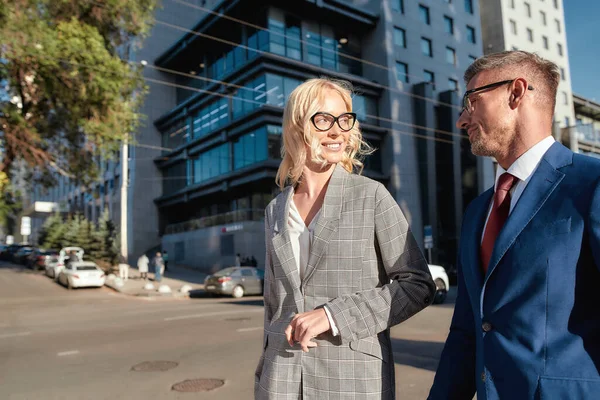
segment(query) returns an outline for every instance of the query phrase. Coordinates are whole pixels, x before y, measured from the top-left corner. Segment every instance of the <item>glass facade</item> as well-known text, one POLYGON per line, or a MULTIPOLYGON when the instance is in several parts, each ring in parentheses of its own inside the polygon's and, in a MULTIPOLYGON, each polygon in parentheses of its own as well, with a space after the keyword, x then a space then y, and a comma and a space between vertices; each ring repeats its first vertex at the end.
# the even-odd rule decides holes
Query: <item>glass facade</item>
POLYGON ((186 119, 179 121, 172 125, 172 126, 162 133, 162 141, 163 153, 172 151, 189 141, 189 137, 190 127, 186 119))
POLYGON ((193 118, 193 140, 202 137, 215 130, 225 125, 230 121, 229 116, 229 98, 220 98, 209 105, 196 112, 193 118))
POLYGON ((193 160, 193 183, 199 183, 229 172, 231 171, 230 154, 230 147, 228 143, 225 143, 209 150, 201 154, 193 160))

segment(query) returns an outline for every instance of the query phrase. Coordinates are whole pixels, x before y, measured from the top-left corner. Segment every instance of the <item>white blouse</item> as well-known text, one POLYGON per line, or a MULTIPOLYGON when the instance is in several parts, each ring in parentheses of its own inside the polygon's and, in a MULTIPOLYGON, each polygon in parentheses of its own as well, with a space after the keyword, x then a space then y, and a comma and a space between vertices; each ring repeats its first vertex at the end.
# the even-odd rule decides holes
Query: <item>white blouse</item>
POLYGON ((292 198, 291 201, 288 219, 288 225, 292 248, 299 276, 301 281, 304 279, 304 275, 308 262, 315 224, 322 210, 319 210, 310 223, 308 227, 305 224, 292 198))

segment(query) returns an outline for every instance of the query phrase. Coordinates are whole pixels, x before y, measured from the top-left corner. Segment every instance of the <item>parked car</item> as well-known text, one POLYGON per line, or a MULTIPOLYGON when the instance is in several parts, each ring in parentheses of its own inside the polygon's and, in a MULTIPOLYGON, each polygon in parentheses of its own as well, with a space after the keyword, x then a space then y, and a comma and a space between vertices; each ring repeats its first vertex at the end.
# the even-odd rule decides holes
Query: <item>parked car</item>
POLYGON ((437 265, 433 265, 429 264, 429 269, 433 279, 436 285, 436 291, 433 303, 436 304, 440 304, 444 302, 447 296, 449 285, 449 279, 445 269, 441 266, 437 265))
POLYGON ((26 246, 27 245, 17 244, 12 244, 8 246, 7 246, 5 250, 0 254, 0 258, 3 260, 11 262, 13 259, 14 254, 21 248, 26 246))
POLYGON ((212 294, 229 295, 235 298, 240 298, 246 295, 261 295, 263 292, 264 276, 264 272, 254 267, 229 267, 219 271, 212 275, 207 276, 204 283, 205 291, 212 294))
POLYGON ((66 263, 67 264, 72 261, 69 256, 71 254, 74 252, 76 253, 76 257, 78 261, 83 261, 84 250, 79 247, 65 247, 60 250, 58 258, 56 262, 49 262, 46 266, 46 275, 52 278, 57 279, 60 273, 64 268, 66 263))
POLYGON ((90 261, 75 261, 67 264, 59 273, 57 281, 70 289, 82 287, 101 287, 104 285, 106 277, 103 271, 94 263, 90 261))
POLYGON ((55 250, 35 249, 34 251, 30 253, 27 257, 26 263, 27 267, 36 270, 45 270, 46 266, 51 263, 57 263, 58 259, 59 251, 55 250))
POLYGON ((17 264, 25 265, 27 260, 28 255, 32 253, 34 251, 34 247, 30 246, 22 246, 18 251, 13 254, 12 261, 17 264))

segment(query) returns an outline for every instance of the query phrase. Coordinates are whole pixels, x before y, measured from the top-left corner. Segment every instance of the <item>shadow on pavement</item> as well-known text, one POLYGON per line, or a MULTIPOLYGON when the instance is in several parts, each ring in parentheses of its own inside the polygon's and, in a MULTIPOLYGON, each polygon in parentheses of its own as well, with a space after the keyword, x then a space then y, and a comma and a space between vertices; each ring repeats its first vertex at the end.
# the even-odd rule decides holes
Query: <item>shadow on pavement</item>
POLYGON ((399 364, 427 370, 435 372, 436 371, 444 344, 443 342, 435 342, 408 340, 393 338, 391 339, 395 363, 399 364))

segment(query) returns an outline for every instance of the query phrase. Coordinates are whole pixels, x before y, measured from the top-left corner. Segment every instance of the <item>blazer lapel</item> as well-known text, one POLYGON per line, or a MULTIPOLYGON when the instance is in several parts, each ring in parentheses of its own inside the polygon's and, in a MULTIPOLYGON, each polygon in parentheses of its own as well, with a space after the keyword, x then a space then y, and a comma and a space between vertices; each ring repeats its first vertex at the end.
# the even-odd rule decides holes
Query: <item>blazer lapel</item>
POLYGON ((274 212, 275 220, 273 228, 275 234, 272 239, 273 247, 275 253, 280 261, 282 269, 287 279, 299 313, 303 312, 303 301, 301 291, 301 284, 294 256, 288 228, 288 219, 290 204, 294 191, 292 186, 288 186, 282 191, 281 200, 277 202, 274 212))
POLYGON ((342 209, 344 186, 345 180, 349 173, 343 168, 341 164, 338 164, 335 169, 330 179, 324 200, 321 213, 316 223, 314 232, 307 266, 302 284, 303 288, 307 284, 321 261, 331 237, 338 229, 342 209))
POLYGON ((494 192, 493 187, 474 200, 472 214, 464 222, 463 232, 473 232, 473 235, 464 235, 461 240, 465 240, 465 262, 462 267, 465 281, 467 289, 473 289, 471 292, 473 299, 479 299, 483 285, 483 275, 481 265, 481 260, 480 251, 483 229, 487 216, 494 192))
POLYGON ((542 159, 537 169, 534 173, 503 228, 500 232, 495 244, 490 261, 487 274, 485 279, 484 286, 498 264, 504 255, 525 227, 537 213, 564 177, 564 173, 556 169, 569 164, 572 159, 572 153, 561 145, 556 142, 546 153, 542 159))

